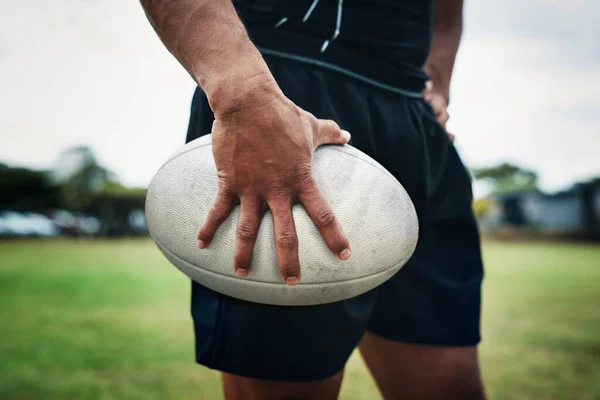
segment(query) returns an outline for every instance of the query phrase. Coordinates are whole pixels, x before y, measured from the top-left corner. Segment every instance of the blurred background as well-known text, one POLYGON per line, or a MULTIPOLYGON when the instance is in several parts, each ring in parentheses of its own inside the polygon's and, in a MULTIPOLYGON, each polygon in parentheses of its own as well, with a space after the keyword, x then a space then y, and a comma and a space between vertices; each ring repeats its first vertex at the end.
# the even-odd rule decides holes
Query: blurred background
MULTIPOLYGON (((165 159, 183 144, 194 83, 160 43, 137 1, 44 0, 0 1, 0 162, 0 399, 112 399, 221 399, 219 374, 194 364, 192 325, 189 315, 189 282, 166 261, 147 237, 144 215, 145 187, 165 159)), ((600 3, 589 0, 489 0, 484 2, 466 1, 464 33, 453 80, 449 130, 457 136, 456 145, 473 176, 475 197, 473 206, 480 223, 486 267, 483 317, 482 370, 491 399, 600 399, 600 41, 600 3)), ((372 399, 378 396, 373 382, 356 353, 349 362, 341 399, 372 399)))

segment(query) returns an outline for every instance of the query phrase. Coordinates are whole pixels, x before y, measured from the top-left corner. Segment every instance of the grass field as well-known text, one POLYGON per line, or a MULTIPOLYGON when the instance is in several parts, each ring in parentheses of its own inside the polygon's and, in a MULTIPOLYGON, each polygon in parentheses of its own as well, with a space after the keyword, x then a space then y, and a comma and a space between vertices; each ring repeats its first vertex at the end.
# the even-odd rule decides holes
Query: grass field
MULTIPOLYGON (((168 264, 150 240, 113 242, 65 241, 0 242, 0 399, 222 399, 218 373, 193 364, 193 338, 189 310, 189 282, 168 264)), ((484 285, 482 367, 488 391, 492 399, 568 399, 585 400, 600 399, 600 246, 564 244, 525 244, 485 243, 484 252, 487 272, 484 285)), ((348 365, 341 399, 379 399, 373 382, 358 355, 354 354, 348 365)))

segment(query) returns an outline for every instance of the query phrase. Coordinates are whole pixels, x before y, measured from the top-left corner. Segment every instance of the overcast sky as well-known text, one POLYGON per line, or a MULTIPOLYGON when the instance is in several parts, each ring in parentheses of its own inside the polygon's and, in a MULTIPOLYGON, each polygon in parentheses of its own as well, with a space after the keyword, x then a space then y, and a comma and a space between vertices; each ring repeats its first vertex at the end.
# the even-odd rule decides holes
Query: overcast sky
MULTIPOLYGON (((145 185, 166 158, 183 144, 194 83, 158 40, 146 19, 137 0, 23 0, 17 1, 2 0, 0 18, 0 162, 49 169, 56 161, 59 151, 73 145, 88 144, 95 150, 101 162, 116 173, 127 185, 145 185)), ((577 180, 600 174, 600 2, 593 0, 466 0, 465 30, 453 81, 450 129, 457 137, 456 144, 468 166, 484 166, 506 161, 518 163, 539 172, 545 190, 562 189, 577 180)))

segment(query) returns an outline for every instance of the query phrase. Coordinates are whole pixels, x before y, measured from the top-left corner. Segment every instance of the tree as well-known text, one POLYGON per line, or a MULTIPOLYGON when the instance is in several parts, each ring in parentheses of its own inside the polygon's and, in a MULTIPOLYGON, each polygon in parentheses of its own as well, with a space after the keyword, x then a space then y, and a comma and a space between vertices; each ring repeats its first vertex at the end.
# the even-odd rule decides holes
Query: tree
POLYGON ((474 179, 486 182, 490 185, 492 194, 506 194, 527 191, 539 191, 537 174, 533 171, 508 163, 504 163, 494 167, 475 169, 473 171, 474 179))
POLYGON ((494 205, 493 200, 488 197, 483 197, 485 198, 475 199, 472 205, 474 214, 478 220, 480 220, 486 217, 490 214, 493 209, 494 205))
POLYGON ((0 163, 0 209, 20 211, 36 210, 57 207, 60 203, 60 195, 59 188, 51 182, 47 172, 33 170, 17 167, 10 167, 0 163))

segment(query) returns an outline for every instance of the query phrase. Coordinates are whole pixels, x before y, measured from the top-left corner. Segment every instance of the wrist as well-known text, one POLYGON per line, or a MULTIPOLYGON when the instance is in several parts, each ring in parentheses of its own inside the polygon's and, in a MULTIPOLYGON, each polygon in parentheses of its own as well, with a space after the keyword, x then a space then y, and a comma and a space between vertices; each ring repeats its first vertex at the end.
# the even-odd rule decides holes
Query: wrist
POLYGON ((249 109, 255 109, 271 102, 275 98, 284 96, 272 75, 268 72, 257 72, 248 76, 242 75, 229 76, 218 81, 207 93, 208 102, 216 117, 240 112, 249 109))
POLYGON ((434 66, 430 64, 426 64, 424 68, 425 72, 429 75, 429 79, 432 85, 432 91, 439 94, 444 97, 447 103, 449 102, 449 94, 450 84, 449 79, 445 79, 439 70, 434 66))
POLYGON ((199 83, 207 96, 209 104, 216 116, 234 112, 241 108, 246 108, 250 105, 264 101, 263 97, 268 97, 269 92, 280 92, 279 88, 261 54, 249 40, 241 40, 230 50, 221 55, 222 61, 208 71, 199 70, 197 76, 204 79, 196 79, 199 83))

